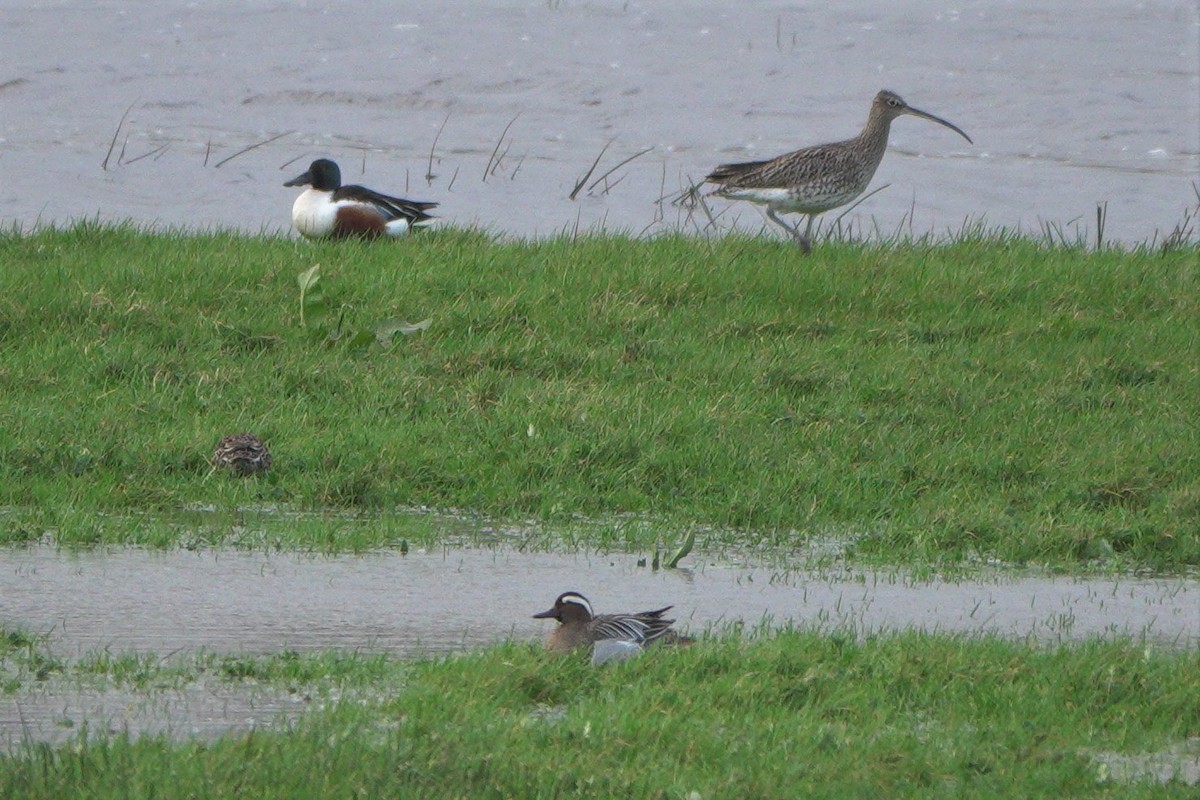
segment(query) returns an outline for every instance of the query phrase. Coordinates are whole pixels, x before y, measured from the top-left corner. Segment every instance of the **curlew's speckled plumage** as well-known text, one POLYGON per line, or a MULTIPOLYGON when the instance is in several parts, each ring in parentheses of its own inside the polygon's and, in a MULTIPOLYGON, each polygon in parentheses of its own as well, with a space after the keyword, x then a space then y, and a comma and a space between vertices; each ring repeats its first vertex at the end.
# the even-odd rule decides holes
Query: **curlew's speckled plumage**
POLYGON ((719 186, 714 193, 730 199, 742 199, 766 205, 768 217, 789 232, 806 253, 810 252, 812 228, 816 215, 849 203, 866 190, 885 152, 891 123, 896 117, 907 114, 930 120, 949 128, 970 142, 970 137, 948 121, 910 106, 895 93, 884 90, 875 96, 866 125, 857 137, 841 141, 804 148, 769 160, 719 165, 705 180, 719 186), (809 216, 805 233, 779 219, 777 213, 801 213, 809 216))

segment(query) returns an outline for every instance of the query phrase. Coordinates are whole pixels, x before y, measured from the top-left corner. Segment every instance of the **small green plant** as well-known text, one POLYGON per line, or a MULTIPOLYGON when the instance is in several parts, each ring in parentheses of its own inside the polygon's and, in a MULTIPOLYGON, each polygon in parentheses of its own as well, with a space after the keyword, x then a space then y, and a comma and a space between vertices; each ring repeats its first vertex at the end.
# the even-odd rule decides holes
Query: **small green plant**
POLYGON ((20 629, 0 629, 0 692, 13 692, 27 680, 40 682, 48 680, 65 669, 65 662, 51 654, 47 646, 47 637, 43 635, 36 635, 20 629))
MULTIPOLYGON (((690 526, 682 542, 673 554, 664 558, 664 553, 659 547, 655 547, 650 563, 650 568, 654 571, 661 569, 677 569, 681 561, 692 552, 695 542, 695 528, 690 526)), ((646 566, 645 559, 639 559, 638 566, 646 566)))
POLYGON ((319 333, 327 331, 328 308, 325 301, 324 290, 319 286, 320 280, 320 265, 317 264, 299 274, 297 280, 300 291, 300 312, 301 326, 311 331, 319 333))
POLYGON ((385 347, 390 346, 397 334, 409 335, 429 328, 432 322, 431 317, 415 324, 396 318, 388 318, 378 321, 367 328, 355 329, 348 327, 346 322, 349 306, 343 304, 338 309, 336 321, 331 322, 332 315, 321 284, 320 264, 301 272, 297 278, 300 294, 300 308, 301 326, 308 330, 313 341, 332 347, 342 341, 350 350, 359 350, 369 347, 373 342, 385 347))
POLYGON ((664 566, 668 569, 675 569, 684 558, 691 553, 695 542, 695 527, 689 529, 683 542, 673 555, 666 562, 664 566))

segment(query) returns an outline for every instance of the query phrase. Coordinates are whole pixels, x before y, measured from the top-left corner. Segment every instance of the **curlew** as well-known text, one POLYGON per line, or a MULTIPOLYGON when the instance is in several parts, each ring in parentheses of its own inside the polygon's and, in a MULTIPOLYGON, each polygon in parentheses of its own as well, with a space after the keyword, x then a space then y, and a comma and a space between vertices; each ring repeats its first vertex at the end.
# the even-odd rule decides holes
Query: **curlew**
POLYGON ((719 165, 705 180, 720 186, 713 193, 731 199, 741 199, 765 205, 767 216, 791 235, 806 254, 811 252, 812 226, 817 215, 849 203, 864 192, 871 180, 885 152, 891 123, 896 117, 908 114, 930 120, 953 130, 969 142, 973 142, 965 132, 946 120, 910 106, 895 93, 884 90, 875 96, 866 124, 858 136, 847 140, 807 147, 769 160, 719 165), (808 217, 805 233, 781 220, 778 213, 802 213, 808 217))

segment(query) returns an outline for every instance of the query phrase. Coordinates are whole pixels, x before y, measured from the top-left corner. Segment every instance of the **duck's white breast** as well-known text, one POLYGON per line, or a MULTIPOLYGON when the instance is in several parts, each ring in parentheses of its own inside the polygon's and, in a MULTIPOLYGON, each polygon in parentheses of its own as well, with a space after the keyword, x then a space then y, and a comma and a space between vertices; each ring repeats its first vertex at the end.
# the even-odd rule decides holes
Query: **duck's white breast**
POLYGON ((331 193, 310 188, 301 193, 294 202, 292 212, 293 224, 302 235, 312 238, 318 238, 330 235, 334 229, 337 207, 331 200, 331 193))

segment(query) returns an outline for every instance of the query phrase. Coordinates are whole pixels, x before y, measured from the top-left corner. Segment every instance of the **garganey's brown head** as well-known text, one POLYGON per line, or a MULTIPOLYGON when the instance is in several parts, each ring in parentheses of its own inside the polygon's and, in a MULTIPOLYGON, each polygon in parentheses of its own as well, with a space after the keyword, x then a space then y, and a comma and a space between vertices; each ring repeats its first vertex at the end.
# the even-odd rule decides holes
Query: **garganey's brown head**
POLYGON ((565 592, 556 599, 553 607, 547 610, 533 615, 537 619, 552 618, 561 623, 587 623, 593 619, 593 613, 589 602, 584 596, 577 592, 565 592))

